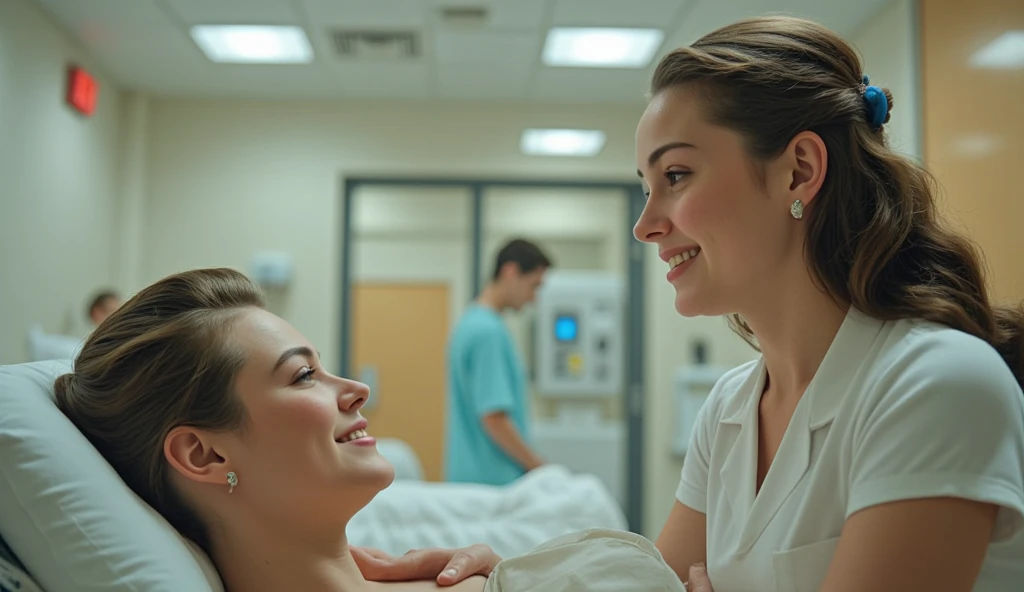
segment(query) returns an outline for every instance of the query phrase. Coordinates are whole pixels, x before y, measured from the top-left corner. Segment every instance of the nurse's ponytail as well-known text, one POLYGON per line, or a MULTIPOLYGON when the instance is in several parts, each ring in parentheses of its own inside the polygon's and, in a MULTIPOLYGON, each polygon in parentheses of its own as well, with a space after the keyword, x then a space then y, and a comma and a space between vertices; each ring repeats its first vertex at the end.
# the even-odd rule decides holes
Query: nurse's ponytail
POLYGON ((996 329, 992 343, 1011 367, 1019 383, 1024 387, 1024 305, 1015 307, 996 307, 994 313, 996 329))
MULTIPOLYGON (((990 301, 980 252, 970 239, 946 226, 939 218, 935 201, 935 182, 926 170, 890 149, 884 131, 895 101, 888 90, 871 85, 853 48, 830 30, 810 21, 785 17, 762 17, 737 22, 706 35, 692 45, 670 52, 659 64, 652 80, 652 95, 681 84, 693 89, 703 98, 705 111, 712 122, 742 134, 754 163, 760 166, 781 154, 796 134, 808 130, 820 135, 829 153, 826 178, 816 198, 804 209, 803 220, 807 225, 806 259, 815 278, 832 297, 878 319, 918 318, 936 322, 982 338, 998 350, 1020 383, 1024 384, 1024 307, 997 307, 990 301)), ((732 327, 756 348, 756 340, 742 318, 733 317, 732 327)))

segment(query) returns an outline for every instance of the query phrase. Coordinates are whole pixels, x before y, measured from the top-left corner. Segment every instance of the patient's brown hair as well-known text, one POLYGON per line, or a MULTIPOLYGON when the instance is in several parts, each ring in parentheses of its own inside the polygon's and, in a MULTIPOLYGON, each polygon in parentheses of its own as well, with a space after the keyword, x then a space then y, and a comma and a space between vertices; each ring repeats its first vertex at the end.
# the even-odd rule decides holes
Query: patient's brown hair
POLYGON ((74 372, 60 376, 55 383, 56 399, 59 407, 117 471, 130 488, 165 517, 180 532, 209 552, 209 536, 199 516, 172 486, 162 444, 170 429, 182 424, 215 431, 241 429, 246 421, 244 407, 233 391, 234 378, 246 359, 243 352, 231 339, 232 322, 245 307, 264 307, 260 290, 241 273, 228 269, 203 269, 172 275, 146 288, 117 310, 89 336, 74 364, 74 372))

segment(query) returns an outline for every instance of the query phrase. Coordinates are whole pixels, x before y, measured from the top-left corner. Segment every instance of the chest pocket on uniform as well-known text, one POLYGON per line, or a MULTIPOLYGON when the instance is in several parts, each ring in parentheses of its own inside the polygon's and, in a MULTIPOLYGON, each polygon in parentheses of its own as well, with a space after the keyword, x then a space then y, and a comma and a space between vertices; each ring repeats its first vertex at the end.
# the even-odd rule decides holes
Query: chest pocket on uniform
POLYGON ((775 589, 779 592, 817 592, 823 582, 838 544, 839 537, 836 537, 774 554, 773 559, 775 578, 775 589))

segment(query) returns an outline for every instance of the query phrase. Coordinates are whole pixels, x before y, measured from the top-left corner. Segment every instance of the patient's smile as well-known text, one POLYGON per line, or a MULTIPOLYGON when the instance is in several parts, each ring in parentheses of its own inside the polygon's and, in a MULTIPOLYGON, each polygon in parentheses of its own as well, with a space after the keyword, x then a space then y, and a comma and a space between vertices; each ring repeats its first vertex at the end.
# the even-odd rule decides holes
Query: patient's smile
POLYGON ((354 431, 347 435, 341 437, 336 441, 343 444, 355 440, 368 438, 368 432, 364 429, 360 429, 354 431))

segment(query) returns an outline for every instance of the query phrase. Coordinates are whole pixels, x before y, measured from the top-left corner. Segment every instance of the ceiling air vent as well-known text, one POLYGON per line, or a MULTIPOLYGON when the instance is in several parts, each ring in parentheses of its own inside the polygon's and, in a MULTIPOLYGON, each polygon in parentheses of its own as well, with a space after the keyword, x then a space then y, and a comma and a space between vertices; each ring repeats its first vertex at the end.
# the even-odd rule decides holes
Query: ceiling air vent
POLYGON ((344 58, 367 59, 405 59, 416 58, 421 55, 421 46, 417 33, 413 31, 367 31, 335 30, 330 32, 334 45, 339 56, 344 58))
POLYGON ((480 6, 450 6, 441 8, 439 12, 441 20, 445 25, 454 26, 481 26, 486 23, 488 16, 488 11, 486 7, 480 6))

